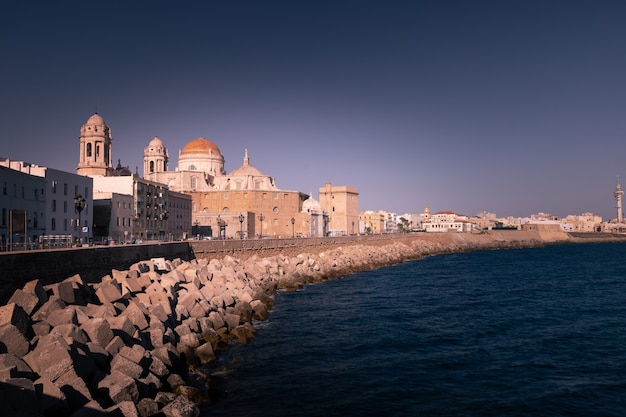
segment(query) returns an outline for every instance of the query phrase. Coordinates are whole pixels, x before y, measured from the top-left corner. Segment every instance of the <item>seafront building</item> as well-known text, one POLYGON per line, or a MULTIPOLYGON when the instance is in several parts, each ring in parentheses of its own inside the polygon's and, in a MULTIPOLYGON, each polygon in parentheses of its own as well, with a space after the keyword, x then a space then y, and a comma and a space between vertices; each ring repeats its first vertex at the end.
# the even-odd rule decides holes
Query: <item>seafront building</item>
POLYGON ((324 211, 328 213, 328 233, 335 236, 346 235, 353 235, 359 232, 358 189, 348 186, 333 186, 330 181, 327 181, 324 187, 319 188, 319 198, 321 206, 324 211))
MULTIPOLYGON (((86 242, 92 237, 93 211, 93 198, 92 193, 93 183, 91 178, 46 167, 22 161, 17 161, 6 158, 0 158, 0 165, 10 170, 20 172, 26 176, 13 176, 12 181, 3 181, 3 186, 6 186, 6 194, 3 193, 3 208, 7 210, 25 210, 27 217, 26 227, 29 231, 27 241, 34 244, 45 238, 47 246, 50 242, 60 245, 67 245, 79 238, 86 242), (75 199, 81 200, 81 209, 79 214, 76 209, 75 199)), ((18 239, 14 228, 12 239, 18 239)), ((6 229, 6 236, 10 233, 6 229)))

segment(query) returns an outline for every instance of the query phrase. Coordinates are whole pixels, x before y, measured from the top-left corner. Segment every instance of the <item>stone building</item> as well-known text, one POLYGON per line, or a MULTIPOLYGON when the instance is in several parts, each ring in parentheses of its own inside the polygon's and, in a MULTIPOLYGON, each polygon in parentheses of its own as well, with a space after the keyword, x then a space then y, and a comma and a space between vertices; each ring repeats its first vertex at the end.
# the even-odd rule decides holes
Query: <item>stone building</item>
POLYGON ((236 238, 309 236, 313 233, 317 233, 317 211, 312 222, 310 213, 303 211, 303 203, 309 196, 298 191, 282 190, 278 188, 273 177, 266 175, 251 165, 247 150, 244 153, 243 164, 228 174, 225 169, 225 159, 217 145, 213 142, 204 138, 198 138, 188 142, 178 155, 178 167, 172 171, 168 170, 169 154, 161 139, 155 136, 144 150, 144 178, 167 185, 170 190, 190 195, 192 199, 192 224, 196 230, 211 230, 214 238, 236 238))
POLYGON ((328 234, 335 235, 353 235, 358 233, 359 223, 358 198, 358 191, 356 188, 347 186, 332 186, 330 182, 326 182, 325 186, 319 189, 319 199, 323 210, 327 212, 329 217, 328 234))

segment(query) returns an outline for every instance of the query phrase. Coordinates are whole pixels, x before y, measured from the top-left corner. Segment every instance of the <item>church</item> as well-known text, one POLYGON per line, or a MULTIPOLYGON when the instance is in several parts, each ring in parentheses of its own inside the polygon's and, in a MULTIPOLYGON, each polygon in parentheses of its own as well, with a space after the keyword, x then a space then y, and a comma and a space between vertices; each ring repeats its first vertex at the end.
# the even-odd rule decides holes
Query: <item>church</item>
POLYGON ((192 230, 197 234, 210 234, 214 238, 240 238, 317 237, 326 235, 327 222, 320 204, 310 196, 297 191, 279 189, 273 177, 265 175, 251 164, 247 149, 245 150, 242 165, 228 174, 225 170, 225 159, 217 145, 206 138, 197 138, 187 143, 179 153, 176 170, 168 171, 169 153, 162 140, 155 136, 144 150, 144 164, 143 175, 145 179, 166 185, 169 190, 190 195, 192 199, 192 230))

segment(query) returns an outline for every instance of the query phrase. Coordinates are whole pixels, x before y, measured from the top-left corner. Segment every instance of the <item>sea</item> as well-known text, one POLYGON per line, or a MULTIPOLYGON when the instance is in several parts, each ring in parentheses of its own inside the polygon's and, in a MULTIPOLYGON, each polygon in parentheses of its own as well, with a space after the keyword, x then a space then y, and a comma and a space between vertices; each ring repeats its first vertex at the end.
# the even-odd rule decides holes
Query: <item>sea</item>
POLYGON ((279 292, 275 297, 276 304, 267 321, 253 323, 257 329, 255 338, 246 345, 235 344, 221 355, 213 376, 222 383, 213 403, 202 407, 201 416, 362 416, 626 416, 626 243, 552 245, 538 248, 495 250, 439 255, 313 284, 294 292, 279 292))

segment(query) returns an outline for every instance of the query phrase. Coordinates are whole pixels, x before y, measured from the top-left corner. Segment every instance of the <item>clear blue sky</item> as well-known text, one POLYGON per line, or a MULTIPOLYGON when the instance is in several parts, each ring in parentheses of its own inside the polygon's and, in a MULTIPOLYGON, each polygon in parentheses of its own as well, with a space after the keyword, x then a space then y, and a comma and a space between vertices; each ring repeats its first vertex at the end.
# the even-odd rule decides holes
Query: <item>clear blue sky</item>
POLYGON ((143 147, 156 135, 168 146, 173 170, 180 148, 198 136, 214 141, 225 155, 227 172, 240 166, 247 147, 252 165, 275 178, 280 189, 316 192, 325 182, 356 187, 360 191, 359 209, 420 213, 427 204, 433 211, 450 210, 469 215, 483 210, 516 217, 544 211, 559 216, 590 211, 608 218, 615 218, 613 193, 618 174, 626 184, 626 4, 623 0, 425 1, 123 1, 89 2, 82 1, 0 2, 0 155, 72 172, 78 162, 78 129, 97 110, 113 131, 113 159, 141 172, 143 147))

